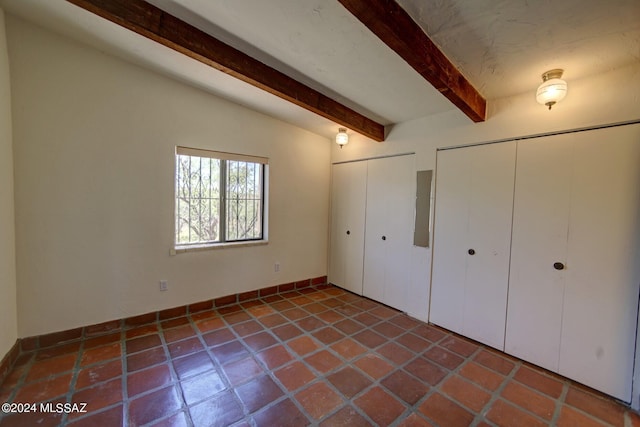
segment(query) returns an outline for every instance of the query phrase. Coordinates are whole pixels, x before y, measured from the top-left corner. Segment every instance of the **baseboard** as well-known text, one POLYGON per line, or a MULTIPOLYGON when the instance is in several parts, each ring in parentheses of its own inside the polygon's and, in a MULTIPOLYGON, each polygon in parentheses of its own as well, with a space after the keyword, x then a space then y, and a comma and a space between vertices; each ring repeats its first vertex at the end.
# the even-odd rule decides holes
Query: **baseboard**
MULTIPOLYGON (((170 319, 207 310, 216 309, 261 298, 267 298, 273 295, 327 284, 327 276, 322 276, 314 278, 268 287, 252 291, 229 295, 185 305, 124 318, 52 333, 19 339, 3 360, 3 370, 5 359, 11 359, 8 370, 12 366, 19 354, 44 348, 108 334, 121 330, 170 319)), ((5 371, 0 369, 0 384, 4 378, 1 373, 5 371)))

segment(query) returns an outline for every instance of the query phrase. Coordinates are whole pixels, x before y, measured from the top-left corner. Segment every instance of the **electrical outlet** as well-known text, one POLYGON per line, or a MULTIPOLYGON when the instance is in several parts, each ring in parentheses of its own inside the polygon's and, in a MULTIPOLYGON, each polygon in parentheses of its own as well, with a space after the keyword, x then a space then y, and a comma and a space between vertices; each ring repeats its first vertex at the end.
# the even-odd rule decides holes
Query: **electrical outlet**
POLYGON ((168 289, 168 284, 167 280, 160 280, 159 283, 159 290, 162 291, 167 291, 168 289))
POLYGON ((280 263, 275 263, 274 266, 274 270, 275 272, 279 272, 280 270, 280 263))

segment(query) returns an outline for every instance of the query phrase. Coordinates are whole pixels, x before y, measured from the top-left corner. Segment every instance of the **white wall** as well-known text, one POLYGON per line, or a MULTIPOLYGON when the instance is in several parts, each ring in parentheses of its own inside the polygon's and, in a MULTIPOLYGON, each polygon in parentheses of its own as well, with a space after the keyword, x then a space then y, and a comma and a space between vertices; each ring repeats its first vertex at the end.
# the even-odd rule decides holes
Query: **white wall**
POLYGON ((326 274, 330 156, 329 140, 119 60, 10 16, 7 22, 13 96, 19 336, 23 337, 86 325, 326 274), (178 145, 270 157, 269 245, 225 249, 169 255, 173 240, 174 146, 178 145), (158 291, 158 280, 168 279, 169 291, 158 291), (274 273, 274 262, 280 262, 280 272, 274 273))
POLYGON ((4 11, 0 8, 0 361, 16 342, 17 336, 16 285, 15 240, 13 154, 12 146, 10 88, 9 66, 5 33, 5 18, 4 11))

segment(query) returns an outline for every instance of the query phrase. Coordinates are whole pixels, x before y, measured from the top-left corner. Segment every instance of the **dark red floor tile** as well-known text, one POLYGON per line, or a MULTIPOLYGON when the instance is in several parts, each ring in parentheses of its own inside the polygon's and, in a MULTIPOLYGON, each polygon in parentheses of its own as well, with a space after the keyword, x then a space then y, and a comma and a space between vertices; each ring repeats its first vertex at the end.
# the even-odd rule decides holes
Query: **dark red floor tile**
POLYGON ((350 319, 345 319, 341 321, 334 324, 333 326, 337 329, 348 335, 351 335, 362 330, 365 327, 360 323, 356 322, 350 319))
POLYGON ((569 389, 565 398, 565 403, 586 412, 599 419, 614 425, 624 425, 624 408, 610 400, 586 391, 572 385, 569 389))
POLYGON ((254 317, 259 318, 269 315, 273 314, 276 312, 269 305, 263 304, 263 305, 246 308, 247 312, 254 317))
POLYGON ((396 364, 401 365, 407 362, 415 357, 415 353, 414 353, 399 345, 392 342, 385 345, 377 349, 377 353, 385 357, 396 364))
POLYGON ((283 365, 294 359, 284 346, 279 345, 267 349, 260 352, 256 355, 257 359, 267 366, 268 369, 273 369, 283 365))
POLYGON ((190 427, 191 425, 187 420, 187 415, 182 411, 173 415, 158 421, 151 424, 150 427, 190 427))
POLYGON ((350 405, 343 408, 325 420, 320 425, 320 427, 368 427, 372 424, 359 414, 357 410, 350 405))
POLYGON ((332 384, 344 395, 349 399, 353 397, 372 384, 372 381, 369 379, 358 370, 348 366, 332 374, 327 377, 328 381, 332 384))
POLYGON ((264 329, 257 320, 250 320, 249 321, 233 325, 233 329, 238 335, 242 337, 254 334, 264 329))
POLYGON ((514 378, 522 383, 554 398, 558 398, 562 392, 563 384, 558 380, 531 368, 523 365, 518 370, 514 376, 514 378))
POLYGON ((175 413, 181 408, 181 404, 177 390, 171 386, 131 400, 129 405, 128 420, 128 425, 143 425, 175 413))
MULTIPOLYGON (((399 427, 434 427, 433 425, 416 413, 413 413, 410 415, 397 426, 399 427)), ((486 426, 489 427, 491 426, 486 426)))
POLYGON ((196 321, 196 326, 202 334, 204 333, 227 327, 223 319, 219 317, 209 318, 202 320, 196 321))
POLYGON ((108 426, 123 426, 123 405, 119 405, 95 414, 93 412, 87 416, 70 422, 68 425, 74 427, 85 427, 108 426))
POLYGON ((305 318, 305 317, 309 316, 309 313, 298 307, 283 311, 281 314, 285 317, 291 321, 294 321, 305 318))
POLYGON ((257 426, 299 427, 310 425, 310 423, 307 418, 296 406, 290 399, 286 399, 254 415, 254 419, 257 426))
POLYGON ((305 296, 297 296, 299 297, 292 298, 289 300, 293 303, 299 306, 301 306, 312 303, 314 301, 305 296))
POLYGON ((274 328, 272 331, 280 340, 285 341, 303 334, 304 332, 296 326, 292 324, 287 324, 274 328))
POLYGON ((316 420, 320 420, 343 404, 343 399, 324 382, 317 382, 299 392, 295 395, 295 399, 300 403, 307 413, 316 420))
POLYGON ((128 375, 127 378, 127 391, 129 398, 145 392, 168 385, 172 382, 171 372, 167 364, 162 364, 146 369, 137 371, 128 375))
POLYGON ((78 390, 91 386, 96 384, 122 375, 123 372, 122 367, 122 360, 114 360, 112 361, 81 369, 79 372, 75 387, 78 390))
POLYGON ((331 345, 331 349, 333 350, 347 360, 351 360, 367 351, 367 349, 350 338, 345 339, 331 345))
POLYGON ((25 381, 30 382, 45 378, 52 377, 72 370, 77 359, 77 354, 69 354, 67 355, 59 356, 54 358, 37 361, 32 365, 26 377, 25 381))
POLYGON ((465 357, 471 356, 478 348, 478 346, 466 340, 452 336, 450 336, 442 340, 439 345, 465 357))
POLYGON ((334 310, 328 310, 317 314, 316 317, 323 321, 327 324, 334 324, 346 318, 343 315, 339 313, 334 310))
POLYGON ((394 369, 393 366, 381 358, 375 355, 368 354, 363 357, 357 360, 355 363, 356 366, 371 377, 375 379, 378 379, 386 375, 394 369))
POLYGON ((234 387, 247 381, 264 373, 262 367, 251 357, 247 357, 247 358, 232 362, 224 366, 223 369, 230 383, 234 387))
POLYGON ((401 313, 398 311, 387 307, 381 306, 379 306, 368 311, 372 314, 380 318, 384 319, 388 319, 393 317, 401 313))
POLYGON ((242 419, 244 414, 242 408, 232 392, 231 391, 221 392, 206 401, 190 407, 189 411, 192 420, 195 426, 226 427, 242 419))
POLYGON ((473 411, 480 412, 484 406, 488 403, 491 398, 491 394, 472 383, 463 379, 456 375, 449 377, 440 387, 440 390, 454 400, 473 411))
POLYGON ((131 372, 165 362, 167 359, 163 347, 157 347, 149 350, 143 351, 132 355, 127 357, 127 371, 131 372))
POLYGON ((421 353, 427 350, 432 344, 432 343, 416 335, 411 333, 407 333, 395 339, 395 341, 400 344, 416 353, 421 353))
POLYGON ((163 331, 163 334, 167 343, 170 343, 194 337, 196 333, 192 326, 190 324, 186 324, 181 326, 163 331))
POLYGON ((374 326, 372 329, 384 336, 388 338, 392 338, 393 339, 398 337, 405 333, 404 329, 397 326, 390 322, 383 322, 374 326))
POLYGON ((327 324, 314 316, 310 316, 295 322, 301 329, 302 329, 308 332, 313 331, 325 326, 327 324))
POLYGON ((439 329, 430 325, 421 324, 414 328, 411 332, 416 335, 429 341, 434 342, 439 341, 448 334, 439 329))
MULTIPOLYGON (((81 341, 77 341, 69 343, 58 345, 53 347, 49 347, 42 349, 38 350, 36 354, 35 359, 37 361, 49 359, 68 354, 76 353, 80 350, 81 341)), ((85 342, 85 348, 87 348, 87 344, 93 340, 89 340, 85 342)))
POLYGON ((172 358, 176 358, 180 357, 200 351, 204 350, 204 347, 200 341, 199 337, 193 337, 188 339, 180 341, 175 342, 168 345, 168 349, 170 354, 172 358))
POLYGON ((208 346, 217 346, 228 342, 236 339, 236 338, 232 331, 227 328, 222 328, 224 329, 219 329, 202 335, 205 342, 208 346))
POLYGON ((405 407, 401 402, 391 395, 383 390, 379 387, 375 387, 354 401, 355 405, 362 409, 376 424, 387 426, 391 424, 405 411, 405 407))
POLYGON ((161 324, 162 328, 166 330, 168 329, 175 328, 177 327, 186 325, 190 323, 189 318, 185 316, 181 316, 183 317, 178 317, 173 319, 162 321, 161 324))
POLYGON ((209 355, 205 352, 198 352, 173 361, 174 368, 179 378, 184 379, 213 369, 214 367, 213 363, 209 355))
POLYGON ((279 398, 284 394, 282 391, 270 377, 265 375, 236 388, 237 393, 238 395, 249 412, 254 412, 279 398))
POLYGON ((423 325, 423 323, 405 314, 400 315, 395 317, 390 320, 390 322, 401 328, 406 331, 410 330, 418 326, 423 325))
POLYGON ((474 361, 503 375, 508 375, 512 371, 516 364, 511 360, 510 360, 491 351, 484 349, 474 357, 474 361))
POLYGON ((291 340, 287 344, 295 353, 301 356, 305 355, 314 351, 320 348, 320 344, 312 338, 308 336, 304 335, 291 340))
POLYGON ((72 376, 71 372, 56 377, 30 383, 19 389, 15 397, 14 402, 40 402, 47 401, 67 393, 69 389, 72 376))
POLYGON ((289 322, 289 320, 285 318, 281 315, 277 313, 273 313, 275 314, 268 315, 261 318, 259 320, 262 324, 268 328, 273 328, 275 327, 283 324, 289 322))
POLYGON ((87 404, 86 408, 88 412, 93 412, 122 401, 123 397, 122 382, 121 378, 119 377, 109 381, 104 382, 92 387, 84 389, 73 394, 71 402, 77 403, 86 402, 87 404))
POLYGON ((296 307, 295 305, 290 302, 286 300, 280 300, 282 301, 275 302, 271 305, 273 309, 279 312, 282 312, 296 307))
POLYGON ((114 343, 99 347, 85 350, 82 355, 81 360, 81 366, 85 366, 94 364, 104 362, 108 360, 116 358, 120 358, 122 355, 121 345, 119 341, 114 343))
MULTIPOLYGON (((429 419, 439 425, 450 427, 468 427, 473 421, 474 415, 457 404, 438 393, 434 393, 424 402, 420 405, 419 410, 422 413, 429 419)), ((513 424, 514 427, 519 424, 513 424)))
POLYGON ((353 319, 367 326, 371 326, 376 324, 382 321, 380 318, 366 312, 353 317, 353 319))
POLYGON ((419 401, 430 390, 429 386, 418 380, 405 372, 401 370, 397 370, 382 380, 381 384, 391 391, 396 396, 407 403, 413 405, 419 401))
POLYGON ((318 371, 322 373, 326 373, 338 367, 341 363, 340 359, 335 356, 326 350, 321 351, 316 353, 305 358, 304 360, 310 365, 318 371))
POLYGON ((497 389, 504 380, 503 376, 474 362, 467 362, 459 372, 459 374, 486 389, 493 391, 497 389))
POLYGON ((0 427, 24 427, 22 426, 54 427, 59 426, 63 416, 62 413, 31 412, 29 413, 16 413, 0 418, 0 427))
POLYGON ((315 302, 304 306, 303 309, 308 312, 312 314, 317 314, 328 310, 329 308, 325 306, 319 302, 315 302))
POLYGON ((158 325, 155 323, 146 325, 127 330, 125 334, 126 339, 130 339, 134 338, 158 333, 158 325))
MULTIPOLYGON (((555 401, 546 396, 535 391, 516 382, 509 382, 503 390, 501 395, 503 399, 510 401, 510 403, 514 404, 531 412, 548 421, 550 421, 555 411, 555 401)), ((623 421, 623 411, 620 411, 620 417, 619 421, 623 421)))
POLYGON ((388 342, 386 338, 381 335, 377 333, 367 329, 360 332, 351 337, 366 347, 372 349, 380 346, 388 342))
POLYGON ((345 337, 342 333, 335 329, 331 327, 326 327, 315 331, 312 334, 312 336, 319 341, 326 345, 329 345, 345 337))
POLYGON ((456 368, 463 363, 465 359, 457 355, 438 346, 435 346, 424 352, 423 356, 428 359, 450 370, 452 370, 456 368))
POLYGON ((243 312, 239 312, 224 316, 224 320, 230 325, 234 325, 240 323, 250 320, 251 320, 251 316, 247 313, 242 311, 243 312))
POLYGON ((351 317, 356 315, 362 313, 363 310, 355 306, 348 304, 338 307, 335 308, 336 311, 347 317, 351 317))
POLYGON ((557 427, 604 427, 609 425, 598 421, 595 419, 569 406, 563 406, 559 417, 557 423, 557 427))
POLYGON ((531 415, 500 399, 493 403, 491 407, 487 413, 486 418, 500 427, 508 427, 512 426, 525 427, 543 427, 549 424, 531 415))
POLYGON ((277 340, 268 332, 260 332, 260 333, 246 337, 243 340, 248 347, 254 352, 256 352, 273 345, 277 344, 277 340))
POLYGON ((227 388, 225 383, 217 371, 210 371, 182 381, 181 380, 180 384, 186 404, 191 405, 202 401, 208 399, 227 388))
POLYGON ((247 357, 249 353, 246 347, 239 341, 235 340, 221 345, 219 346, 213 347, 209 350, 220 364, 225 364, 233 361, 238 359, 247 357))
POLYGON ((274 374, 289 392, 296 390, 312 381, 317 377, 302 363, 297 361, 274 372, 274 374))
POLYGON ((126 353, 130 354, 145 350, 162 345, 162 342, 158 334, 151 334, 153 335, 148 335, 131 339, 126 341, 126 353))
POLYGON ((436 385, 447 375, 447 371, 440 367, 422 358, 417 358, 407 364, 404 368, 407 371, 432 386, 436 385))

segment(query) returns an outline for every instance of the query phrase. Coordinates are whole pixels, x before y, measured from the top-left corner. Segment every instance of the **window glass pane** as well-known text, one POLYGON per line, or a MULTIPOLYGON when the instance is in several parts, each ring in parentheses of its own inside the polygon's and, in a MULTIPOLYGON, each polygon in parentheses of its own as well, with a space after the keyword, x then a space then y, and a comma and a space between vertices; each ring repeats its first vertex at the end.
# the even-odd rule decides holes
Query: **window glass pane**
POLYGON ((176 244, 193 244, 220 241, 220 208, 221 204, 220 183, 220 159, 215 159, 184 155, 176 155, 176 244))
POLYGON ((263 164, 229 160, 227 164, 226 182, 227 180, 225 209, 226 217, 226 241, 258 239, 262 238, 262 192, 263 164))

